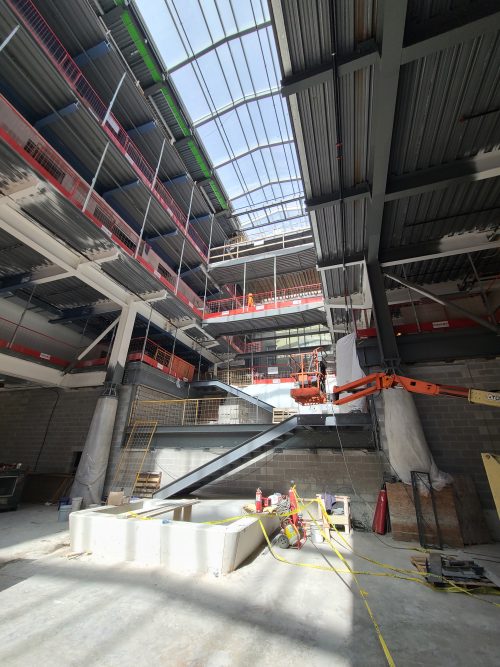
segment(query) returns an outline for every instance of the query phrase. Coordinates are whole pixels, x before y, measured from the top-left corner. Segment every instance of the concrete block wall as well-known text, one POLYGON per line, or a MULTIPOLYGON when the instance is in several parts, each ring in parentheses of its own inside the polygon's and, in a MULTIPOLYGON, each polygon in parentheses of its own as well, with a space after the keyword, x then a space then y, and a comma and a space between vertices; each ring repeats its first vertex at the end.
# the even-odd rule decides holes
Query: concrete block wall
POLYGON ((64 473, 71 472, 75 452, 82 451, 98 397, 102 390, 98 388, 90 388, 69 390, 44 388, 10 391, 1 391, 0 396, 0 462, 22 462, 38 472, 51 472, 64 473))
MULTIPOLYGON (((472 476, 483 509, 493 535, 500 538, 500 526, 481 456, 481 452, 492 452, 500 455, 500 409, 471 404, 464 399, 435 396, 414 395, 415 401, 427 442, 437 464, 440 469, 451 474, 456 473, 464 473, 472 476)), ((403 374, 413 378, 444 384, 489 390, 500 389, 500 359, 485 359, 436 364, 416 364, 403 369, 403 374)), ((386 448, 383 403, 380 397, 376 401, 376 409, 380 426, 381 446, 386 448)))
MULTIPOLYGON (((385 467, 384 460, 378 452, 359 450, 345 452, 345 461, 341 452, 325 449, 321 450, 295 449, 289 451, 285 449, 281 452, 273 452, 262 456, 256 461, 202 488, 196 495, 200 497, 226 497, 253 498, 257 487, 261 487, 265 495, 278 491, 287 492, 292 479, 296 482, 299 494, 309 497, 326 490, 331 492, 351 496, 352 515, 366 525, 371 525, 374 507, 381 484, 385 467)), ((190 471, 210 461, 227 450, 211 448, 207 451, 200 449, 177 449, 169 447, 157 449, 145 464, 149 470, 162 473, 162 485, 166 485, 190 471)))

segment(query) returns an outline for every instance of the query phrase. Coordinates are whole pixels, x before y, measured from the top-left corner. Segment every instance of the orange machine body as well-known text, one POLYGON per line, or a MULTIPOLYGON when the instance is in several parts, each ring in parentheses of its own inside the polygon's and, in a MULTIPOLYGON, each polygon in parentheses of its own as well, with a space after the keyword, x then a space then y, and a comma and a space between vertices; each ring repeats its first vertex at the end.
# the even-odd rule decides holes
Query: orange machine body
POLYGON ((325 384, 326 378, 326 367, 323 360, 321 348, 317 348, 314 352, 290 355, 291 371, 290 375, 294 380, 295 385, 290 394, 293 399, 298 403, 302 405, 309 405, 322 404, 327 402, 326 388, 325 384))

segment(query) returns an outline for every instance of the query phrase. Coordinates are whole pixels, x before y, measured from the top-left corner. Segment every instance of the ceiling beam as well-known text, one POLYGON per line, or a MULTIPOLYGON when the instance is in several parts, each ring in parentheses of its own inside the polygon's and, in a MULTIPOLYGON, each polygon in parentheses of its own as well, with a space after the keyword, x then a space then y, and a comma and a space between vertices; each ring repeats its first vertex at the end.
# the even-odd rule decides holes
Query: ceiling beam
MULTIPOLYGON (((281 83, 281 94, 285 97, 296 94, 313 86, 320 85, 332 80, 332 66, 330 63, 283 79, 281 83)), ((374 40, 368 40, 360 45, 359 49, 348 56, 344 58, 339 58, 337 69, 339 76, 343 76, 377 63, 380 59, 378 48, 374 40)))
MULTIPOLYGON (((474 286, 466 292, 458 286, 457 281, 445 281, 440 283, 434 283, 419 285, 422 289, 436 297, 445 296, 460 296, 464 297, 468 296, 481 294, 481 286, 474 286)), ((386 298, 389 305, 409 304, 411 301, 410 294, 407 287, 386 289, 386 298)), ((363 309, 367 309, 371 307, 370 302, 366 300, 364 293, 352 293, 349 298, 349 308, 351 308, 351 300, 353 310, 363 309)), ((325 307, 332 309, 346 309, 345 297, 332 297, 325 300, 325 307)), ((492 291, 497 295, 499 291, 493 288, 492 291)))
MULTIPOLYGON (((500 13, 497 0, 487 0, 476 7, 470 5, 464 9, 456 8, 445 17, 439 16, 419 24, 411 33, 405 35, 405 44, 401 50, 400 64, 403 65, 441 50, 444 50, 485 34, 498 31, 500 27, 500 13)), ((332 65, 330 63, 284 78, 281 83, 281 93, 285 98, 332 80, 332 65)), ((360 45, 359 49, 338 61, 337 70, 340 77, 379 63, 380 55, 375 40, 368 40, 360 45)))
POLYGON ((348 201, 365 199, 370 197, 370 188, 368 183, 362 183, 350 188, 344 188, 342 201, 340 197, 340 193, 337 192, 319 197, 315 197, 308 199, 305 203, 307 212, 315 211, 334 206, 340 203, 341 201, 348 202, 348 201))
POLYGON ((240 98, 204 116, 193 122, 193 127, 197 128, 215 119, 217 119, 229 113, 242 106, 280 94, 280 88, 270 88, 270 89, 250 94, 240 98))
POLYGON ((498 334, 500 331, 499 327, 495 324, 488 321, 456 303, 456 302, 448 300, 429 291, 417 284, 386 272, 385 271, 384 276, 389 279, 402 285, 410 290, 430 299, 451 310, 454 310, 480 325, 498 334))
POLYGON ((482 2, 469 4, 465 7, 458 6, 444 16, 438 16, 433 19, 415 25, 406 36, 401 63, 405 64, 424 57, 440 50, 444 50, 488 33, 498 31, 500 27, 500 12, 497 0, 483 0, 482 2))
POLYGON ((500 237, 494 238, 492 233, 484 232, 480 233, 472 232, 443 238, 438 240, 425 242, 386 250, 381 253, 380 263, 382 267, 388 267, 446 257, 500 248, 500 237))
POLYGON ((209 53, 224 45, 248 35, 271 26, 271 21, 268 20, 237 32, 231 35, 229 35, 213 43, 207 47, 198 51, 192 56, 185 59, 168 69, 169 75, 209 53))
MULTIPOLYGON (((267 149, 277 148, 287 144, 294 144, 294 138, 290 138, 288 139, 282 139, 278 141, 262 144, 248 149, 243 152, 238 154, 219 163, 214 165, 213 169, 219 169, 253 153, 267 149)), ((180 142, 176 142, 177 145, 180 142)))
POLYGON ((459 183, 478 181, 500 176, 500 150, 480 154, 434 167, 420 170, 416 172, 391 178, 388 183, 385 201, 391 201, 427 192, 446 188, 459 183))
POLYGON ((24 289, 30 286, 43 284, 68 277, 70 274, 66 271, 62 271, 59 266, 49 265, 38 269, 32 272, 28 272, 6 277, 0 280, 0 293, 14 292, 18 289, 24 289))
MULTIPOLYGON (((469 232, 422 243, 406 245, 380 251, 379 255, 381 267, 388 267, 403 264, 425 261, 439 258, 500 248, 500 237, 496 236, 494 232, 469 232)), ((340 257, 331 261, 318 264, 318 270, 324 271, 343 268, 344 263, 340 257)), ((356 253, 345 258, 345 267, 363 264, 363 253, 356 253)))
MULTIPOLYGON (((384 202, 397 200, 431 191, 442 189, 463 183, 483 180, 500 176, 500 151, 491 151, 488 153, 484 153, 403 175, 390 177, 387 183, 387 190, 384 196, 384 202)), ((322 197, 306 201, 307 210, 311 212, 321 208, 338 205, 340 201, 338 192, 322 197)), ((362 184, 347 191, 348 197, 344 196, 344 202, 348 199, 352 201, 364 199, 370 196, 369 185, 362 184)))
MULTIPOLYGON (((314 247, 314 243, 310 242, 304 243, 304 240, 298 240, 299 245, 295 246, 264 251, 266 246, 262 247, 262 252, 254 254, 244 254, 238 258, 234 258, 212 263, 208 267, 208 272, 217 272, 217 270, 223 270, 235 266, 242 266, 253 262, 266 260, 284 256, 298 254, 314 247)), ((290 273, 289 266, 285 272, 290 273)), ((272 276, 272 268, 270 274, 272 276)))

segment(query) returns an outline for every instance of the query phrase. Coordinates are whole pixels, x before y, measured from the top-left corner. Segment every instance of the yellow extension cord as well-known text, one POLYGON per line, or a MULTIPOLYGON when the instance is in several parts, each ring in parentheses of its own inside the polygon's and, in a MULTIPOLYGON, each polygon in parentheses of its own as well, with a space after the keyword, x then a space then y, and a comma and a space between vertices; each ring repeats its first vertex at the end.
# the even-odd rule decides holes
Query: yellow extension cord
MULTIPOLYGON (((452 588, 446 589, 438 589, 425 580, 427 574, 416 571, 399 568, 371 559, 356 552, 346 539, 344 535, 333 525, 335 531, 346 547, 356 556, 379 567, 390 570, 392 572, 375 572, 354 570, 323 529, 307 508, 314 503, 317 503, 324 519, 330 525, 329 518, 320 504, 318 499, 314 499, 305 504, 293 487, 300 505, 295 511, 280 515, 280 518, 285 518, 306 510, 311 520, 318 528, 323 538, 335 554, 344 565, 346 569, 341 569, 309 563, 292 562, 279 555, 274 551, 269 537, 262 521, 262 514, 248 514, 215 521, 202 522, 207 525, 216 525, 232 522, 244 518, 253 518, 257 519, 271 554, 277 561, 297 567, 304 567, 317 570, 333 572, 337 574, 348 574, 352 576, 373 626, 387 662, 390 667, 396 667, 394 661, 378 624, 366 598, 368 594, 361 586, 357 576, 364 576, 388 577, 417 583, 431 589, 446 592, 463 593, 499 608, 500 605, 489 600, 478 598, 470 591, 445 578, 442 579, 452 588)), ((129 512, 127 517, 147 520, 153 518, 140 516, 133 512, 129 512)), ((408 547, 408 550, 429 552, 427 550, 418 548, 414 549, 408 547)))
MULTIPOLYGON (((356 556, 382 568, 392 570, 392 572, 375 572, 354 570, 332 542, 329 535, 326 535, 322 527, 307 509, 312 503, 318 503, 323 516, 329 524, 329 519, 320 505, 318 500, 314 499, 305 504, 294 488, 301 507, 293 512, 281 515, 280 518, 288 517, 306 510, 311 520, 318 528, 323 538, 347 569, 341 569, 308 563, 299 563, 290 561, 275 552, 261 518, 262 514, 249 514, 216 521, 204 522, 209 525, 223 524, 243 518, 253 518, 257 519, 271 554, 277 561, 297 567, 305 567, 316 570, 333 572, 337 574, 350 574, 355 581, 358 591, 373 625, 387 662, 390 667, 396 667, 389 649, 367 600, 367 592, 363 590, 356 576, 367 576, 388 577, 417 583, 433 590, 440 590, 444 592, 457 592, 464 593, 474 598, 500 608, 500 605, 491 601, 478 598, 468 590, 458 586, 451 580, 443 579, 452 588, 448 589, 438 589, 424 580, 427 574, 392 566, 369 558, 355 551, 342 534, 333 525, 334 529, 349 550, 356 556), (410 576, 401 576, 405 574, 410 576)), ((419 548, 415 549, 407 548, 413 551, 427 551, 419 548)))

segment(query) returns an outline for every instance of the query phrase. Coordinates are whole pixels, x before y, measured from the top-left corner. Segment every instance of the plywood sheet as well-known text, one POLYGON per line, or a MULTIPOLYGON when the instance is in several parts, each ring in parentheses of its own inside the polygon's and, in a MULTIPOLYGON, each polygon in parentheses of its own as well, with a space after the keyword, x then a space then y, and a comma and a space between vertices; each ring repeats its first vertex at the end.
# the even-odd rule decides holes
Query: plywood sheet
MULTIPOLYGON (((419 538, 412 487, 399 482, 386 484, 390 517, 391 523, 392 537, 397 540, 418 542, 419 538)), ((434 492, 438 520, 443 544, 452 547, 463 547, 463 542, 455 506, 454 492, 452 486, 446 486, 443 490, 434 492)), ((425 527, 426 542, 436 544, 438 540, 430 495, 425 495, 420 491, 420 501, 425 527)))

